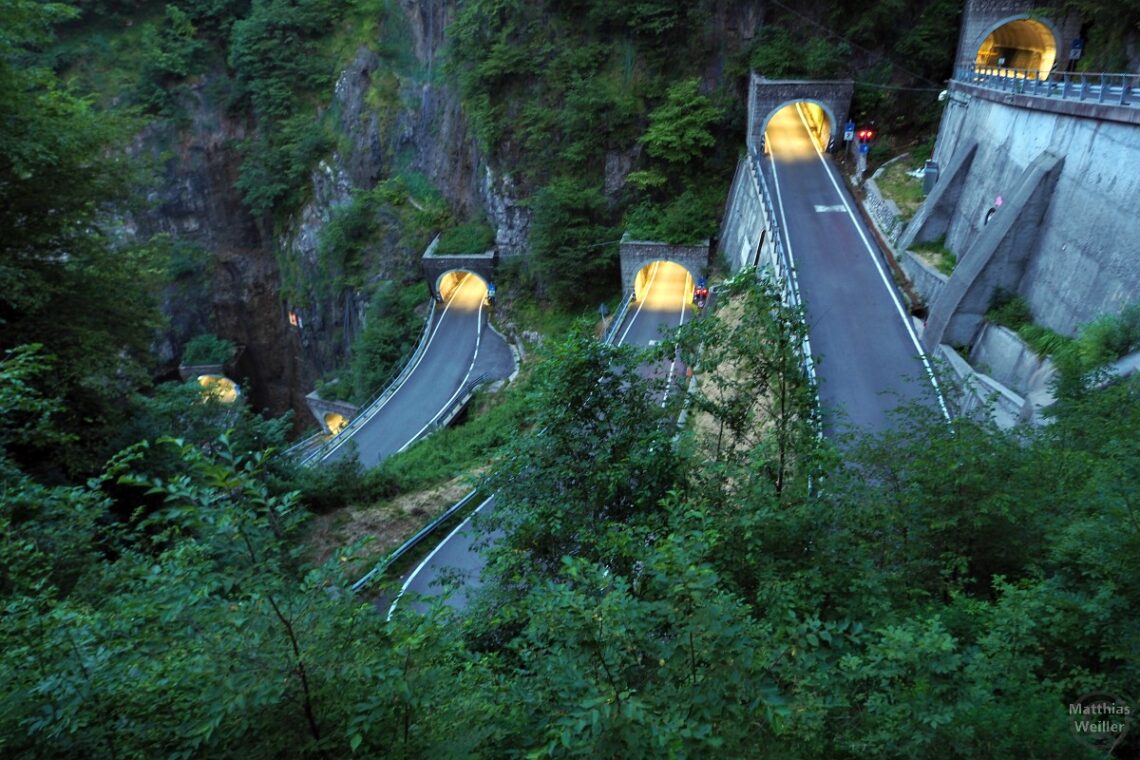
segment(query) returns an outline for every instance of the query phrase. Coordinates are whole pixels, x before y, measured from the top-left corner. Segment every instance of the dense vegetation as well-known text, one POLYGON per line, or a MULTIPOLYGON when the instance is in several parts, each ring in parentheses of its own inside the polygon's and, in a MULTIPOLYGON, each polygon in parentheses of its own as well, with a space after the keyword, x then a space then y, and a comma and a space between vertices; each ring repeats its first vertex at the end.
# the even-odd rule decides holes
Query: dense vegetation
MULTIPOLYGON (((388 623, 367 598, 346 593, 353 546, 320 567, 307 562, 299 538, 309 510, 325 509, 330 492, 395 488, 416 478, 393 467, 362 480, 347 466, 338 480, 301 473, 274 457, 289 420, 268 421, 183 385, 147 382, 160 285, 181 252, 163 239, 127 245, 109 222, 126 206, 134 176, 120 156, 131 127, 71 91, 43 64, 51 29, 68 11, 29 0, 5 0, 0 62, 0 456, 0 754, 6 757, 481 757, 571 755, 591 757, 1094 757, 1068 735, 1068 703, 1097 689, 1128 696, 1140 678, 1140 529, 1136 484, 1140 476, 1140 380, 1102 383, 1095 366, 1136 343, 1136 312, 1086 328, 1081 362, 1065 363, 1052 425, 1010 432, 912 409, 897 433, 833 446, 819 439, 795 353, 802 316, 781 306, 772 289, 743 275, 721 294, 736 321, 710 316, 653 350, 667 354, 677 346, 704 375, 692 407, 704 421, 674 443, 672 415, 637 369, 646 356, 601 345, 583 331, 547 346, 524 395, 502 406, 489 428, 452 438, 455 446, 500 452, 485 487, 499 498, 486 527, 507 531, 489 554, 490 574, 472 615, 401 613, 388 623)), ((629 61, 631 80, 648 82, 645 119, 609 123, 644 148, 628 210, 677 203, 664 186, 701 198, 700 166, 717 166, 718 97, 675 70, 706 4, 558 2, 555 31, 584 30, 574 43, 523 50, 573 79, 629 61), (614 52, 587 43, 616 29, 628 40, 614 52)), ((539 178, 536 235, 543 265, 582 263, 572 276, 589 279, 607 266, 604 246, 620 228, 590 150, 561 135, 547 143, 581 171, 539 178), (571 254, 596 245, 597 260, 571 254)), ((278 28, 305 53, 329 6, 201 2, 161 16, 168 50, 188 42, 187 20, 211 40, 242 39, 243 86, 255 109, 298 96, 257 66, 278 28)), ((505 0, 461 7, 463 23, 485 23, 495 64, 477 73, 499 87, 522 87, 511 43, 550 34, 534 6, 505 0)), ((359 242, 375 234, 373 217, 352 206, 339 214, 321 256, 340 263, 349 285, 363 282, 359 242)), ((497 100, 480 129, 541 123, 520 101, 497 100)), ((555 91, 535 92, 580 103, 582 125, 610 111, 583 82, 555 91)), ((191 46, 147 71, 164 89, 211 47, 191 46)), ((85 6, 101 14, 129 13, 135 6, 107 0, 85 6)), ((376 317, 376 344, 394 344, 384 325, 393 313, 376 317)), ((281 62, 307 86, 308 61, 291 60, 281 62)), ((566 300, 572 293, 550 271, 546 288, 566 300)), ((411 313, 402 291, 383 301, 411 313)), ((1136 736, 1117 753, 1136 754, 1136 736)))
POLYGON ((853 108, 855 118, 878 121, 885 142, 904 143, 933 129, 939 115, 934 100, 949 73, 960 4, 949 0, 915 0, 864 7, 834 0, 808 12, 776 3, 763 8, 756 36, 737 40, 731 32, 743 3, 570 1, 464 0, 450 28, 449 65, 484 150, 517 174, 533 193, 533 275, 541 290, 563 304, 581 303, 583 277, 614 281, 616 241, 626 229, 638 238, 691 244, 715 235, 742 138, 746 102, 745 79, 750 67, 768 76, 853 77, 860 83, 853 108))
MULTIPOLYGON (((552 346, 535 371, 526 413, 508 417, 529 432, 509 437, 487 486, 499 495, 490 526, 508 529, 490 553, 490 580, 472 615, 400 613, 389 624, 366 600, 343 594, 348 547, 324 567, 308 567, 295 548, 304 508, 257 449, 278 434, 246 417, 229 436, 208 438, 216 420, 185 440, 160 439, 128 448, 83 487, 47 486, 28 478, 4 455, 2 676, 5 680, 0 735, 6 756, 289 756, 498 757, 520 754, 607 757, 1035 756, 1094 757, 1068 735, 1067 703, 1094 689, 1123 693, 1137 678, 1139 639, 1131 615, 1140 601, 1135 489, 1140 388, 1134 380, 1062 398, 1051 427, 1011 433, 915 411, 900 433, 849 444, 843 462, 817 438, 794 353, 796 314, 784 312, 772 292, 742 277, 726 301, 739 303, 740 320, 699 322, 677 338, 702 369, 723 369, 694 402, 716 422, 675 449, 666 415, 634 368, 645 358, 578 335, 552 346)), ((3 445, 19 439, 55 405, 27 386, 36 362, 15 353, 0 368, 3 445)))

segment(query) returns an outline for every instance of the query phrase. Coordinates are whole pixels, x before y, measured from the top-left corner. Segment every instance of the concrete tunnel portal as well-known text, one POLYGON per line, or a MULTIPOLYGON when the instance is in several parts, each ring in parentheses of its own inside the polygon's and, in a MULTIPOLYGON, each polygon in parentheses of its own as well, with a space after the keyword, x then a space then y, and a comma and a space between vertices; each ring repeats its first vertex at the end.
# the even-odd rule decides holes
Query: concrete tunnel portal
POLYGON ((1054 30, 1043 21, 1026 16, 1003 20, 985 36, 975 56, 975 65, 979 67, 996 67, 1045 72, 1049 72, 1058 60, 1058 39, 1054 30))

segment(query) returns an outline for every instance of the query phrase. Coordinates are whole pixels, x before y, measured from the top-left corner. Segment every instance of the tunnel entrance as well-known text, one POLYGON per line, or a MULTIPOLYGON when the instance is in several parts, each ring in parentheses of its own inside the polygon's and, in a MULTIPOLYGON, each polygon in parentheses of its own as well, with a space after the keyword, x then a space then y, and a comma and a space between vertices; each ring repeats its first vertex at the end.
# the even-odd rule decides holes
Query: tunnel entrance
POLYGON ((329 412, 324 415, 324 424, 330 435, 334 436, 340 433, 347 425, 349 421, 344 415, 334 412, 329 412))
POLYGON ((654 285, 668 282, 677 283, 683 281, 683 290, 687 298, 692 298, 695 285, 694 275, 689 269, 682 265, 668 260, 658 260, 647 263, 639 270, 634 279, 634 300, 640 302, 644 300, 654 285))
POLYGON ((994 67, 1048 73, 1057 61, 1057 39, 1052 29, 1040 21, 1026 17, 1004 22, 987 35, 977 52, 975 63, 977 67, 994 67))
MULTIPOLYGON (((435 288, 441 300, 445 303, 449 301, 458 288, 471 278, 479 283, 479 296, 483 298, 487 297, 491 289, 489 284, 482 276, 463 269, 454 269, 442 273, 436 281, 435 288)), ((467 290, 476 286, 469 284, 467 290)))
POLYGON ((240 387, 228 377, 218 374, 204 374, 197 377, 197 381, 203 392, 225 404, 233 404, 240 395, 240 387))
POLYGON ((815 158, 817 149, 823 153, 832 148, 837 138, 837 124, 834 115, 826 105, 816 101, 801 100, 785 103, 773 110, 764 123, 764 151, 771 155, 774 139, 782 159, 815 158))

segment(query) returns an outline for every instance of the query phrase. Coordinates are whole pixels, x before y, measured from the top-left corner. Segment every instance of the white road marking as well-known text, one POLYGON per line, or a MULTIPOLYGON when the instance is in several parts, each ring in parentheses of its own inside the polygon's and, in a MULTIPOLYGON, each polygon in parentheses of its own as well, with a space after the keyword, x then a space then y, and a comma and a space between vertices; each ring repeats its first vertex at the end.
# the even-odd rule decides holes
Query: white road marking
MULTIPOLYGON (((899 299, 890 279, 887 275, 874 248, 863 231, 854 212, 841 189, 819 147, 813 138, 812 145, 826 173, 860 238, 877 271, 916 350, 936 394, 941 410, 946 418, 950 420, 950 415, 945 403, 941 390, 927 356, 908 316, 899 299)), ((811 131, 801 111, 796 111, 810 137, 811 131)), ((773 163, 773 172, 775 175, 775 167, 773 163)))
POLYGON ((469 523, 473 516, 482 510, 495 496, 491 496, 486 499, 466 518, 441 541, 410 574, 402 585, 386 616, 386 620, 390 620, 399 601, 420 571, 431 561, 438 551, 469 523))
POLYGON ((844 212, 846 210, 843 204, 827 206, 817 204, 813 206, 816 213, 844 212))
MULTIPOLYGON (((686 275, 685 285, 682 290, 681 315, 678 327, 683 326, 688 304, 688 294, 692 289, 690 286, 692 279, 691 275, 686 275)), ((675 351, 674 358, 670 366, 666 382, 666 387, 663 399, 661 403, 663 409, 666 405, 675 371, 677 360, 675 351)), ((651 345, 656 342, 652 340, 651 345)))
POLYGON ((643 306, 647 299, 648 292, 651 290, 652 284, 658 272, 659 268, 661 262, 654 262, 654 267, 652 275, 643 292, 643 296, 633 317, 630 321, 618 342, 616 346, 621 346, 633 325, 643 306))
MULTIPOLYGON (((484 302, 480 301, 476 325, 476 340, 474 353, 466 373, 458 388, 451 397, 429 421, 395 452, 400 453, 406 450, 417 439, 419 435, 436 421, 447 409, 463 390, 466 385, 476 363, 481 340, 481 318, 484 302)), ((468 275, 469 279, 475 275, 468 275)))
POLYGON ((373 411, 365 422, 354 430, 344 439, 331 448, 321 461, 327 461, 336 451, 350 440, 374 417, 405 387, 428 353, 432 343, 441 326, 451 305, 464 285, 462 284, 453 290, 446 303, 443 311, 440 315, 435 327, 430 335, 422 353, 399 387, 379 406, 373 411))

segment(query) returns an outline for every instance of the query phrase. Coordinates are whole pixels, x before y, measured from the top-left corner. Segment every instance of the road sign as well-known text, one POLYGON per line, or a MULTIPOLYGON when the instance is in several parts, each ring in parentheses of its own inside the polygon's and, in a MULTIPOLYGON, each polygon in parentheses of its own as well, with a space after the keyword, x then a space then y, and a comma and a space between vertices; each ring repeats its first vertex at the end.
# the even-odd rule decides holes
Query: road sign
POLYGON ((496 294, 496 287, 494 283, 488 284, 487 292, 488 296, 493 299, 496 294))
POLYGON ((844 134, 844 140, 849 141, 853 140, 855 136, 855 124, 853 120, 849 120, 845 125, 844 134))
POLYGON ((860 154, 868 154, 869 152, 870 145, 864 142, 859 144, 859 150, 860 154))

